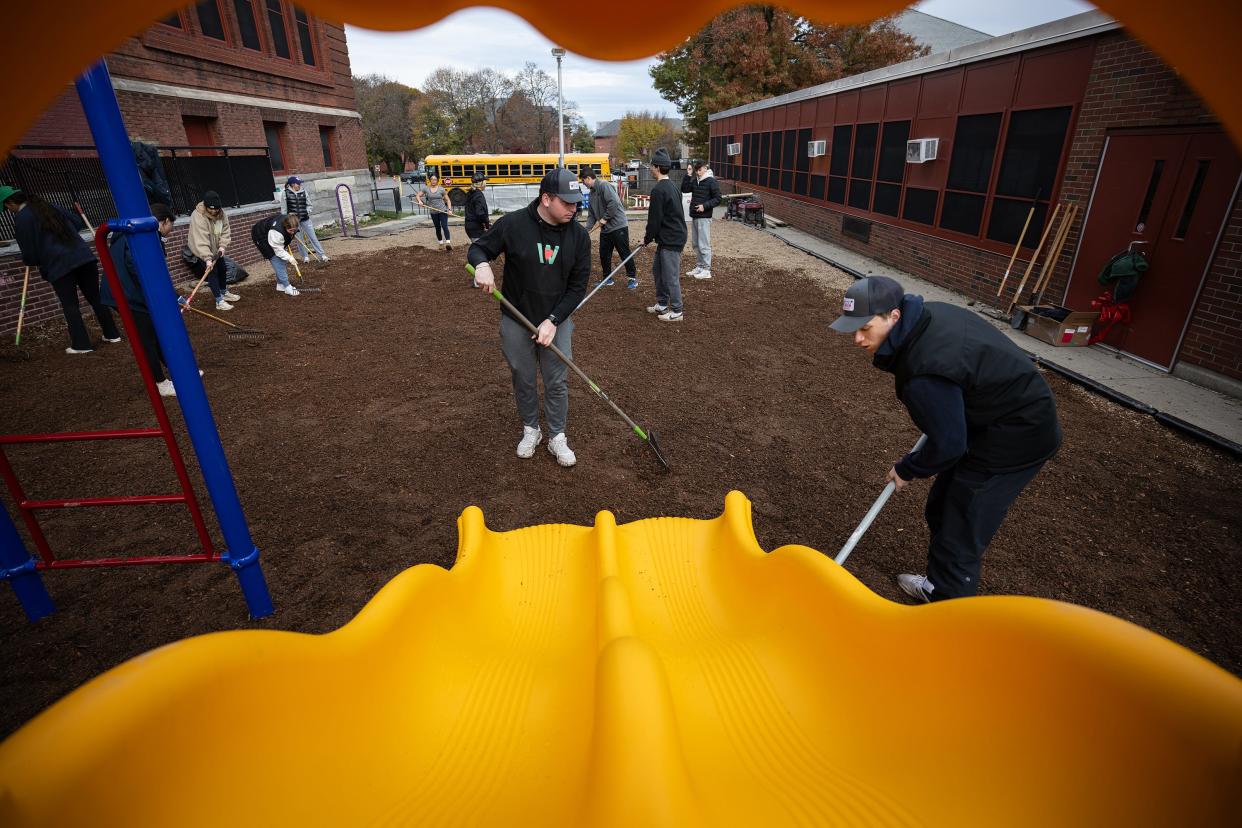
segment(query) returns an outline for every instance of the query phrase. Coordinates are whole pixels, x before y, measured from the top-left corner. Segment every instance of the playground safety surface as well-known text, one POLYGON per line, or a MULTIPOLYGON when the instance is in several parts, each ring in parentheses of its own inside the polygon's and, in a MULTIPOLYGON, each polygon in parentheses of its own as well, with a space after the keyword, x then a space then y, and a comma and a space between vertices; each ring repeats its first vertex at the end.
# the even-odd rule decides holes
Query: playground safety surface
MULTIPOLYGON (((321 633, 343 625, 394 575, 418 562, 451 566, 456 548, 456 517, 466 505, 479 505, 497 531, 543 523, 589 524, 606 507, 622 522, 658 515, 712 518, 730 489, 743 490, 754 502, 754 526, 764 549, 792 543, 835 552, 878 493, 884 473, 918 436, 892 392, 892 378, 871 368, 867 355, 826 329, 840 298, 776 259, 716 259, 711 282, 683 279, 687 316, 681 325, 660 324, 642 310, 652 297, 649 253, 639 254, 640 291, 606 287, 576 317, 574 360, 641 425, 657 428, 673 471, 664 475, 645 447, 609 409, 571 377, 570 439, 579 466, 562 470, 542 447, 529 462, 512 455, 520 433, 498 337, 498 308, 479 292, 466 289, 464 253, 400 247, 377 253, 343 256, 306 274, 326 290, 289 299, 267 284, 247 285, 230 320, 273 333, 254 347, 232 342, 209 320, 187 320, 206 385, 278 612, 266 620, 248 623, 237 583, 222 564, 55 572, 45 577, 60 612, 29 626, 11 596, 0 599, 0 644, 7 656, 0 684, 0 734, 7 734, 69 690, 131 656, 189 635, 247 626, 321 633)), ((1108 612, 1159 632, 1237 673, 1242 673, 1242 636, 1235 611, 1242 584, 1241 464, 1049 375, 1061 412, 1066 445, 1017 502, 986 557, 981 591, 1057 598, 1108 612)), ((0 347, 0 405, 7 433, 142 426, 154 423, 128 345, 106 346, 85 357, 67 357, 58 338, 37 342, 31 360, 12 359, 12 345, 0 347)), ((176 481, 156 441, 17 447, 9 455, 32 498, 171 492, 176 481)), ((45 526, 53 547, 75 557, 195 551, 189 518, 176 506, 48 512, 45 526)), ((877 593, 896 600, 895 573, 922 571, 926 534, 921 515, 926 482, 895 496, 849 560, 849 569, 877 593)), ((194 475, 194 460, 183 432, 179 437, 194 475)))

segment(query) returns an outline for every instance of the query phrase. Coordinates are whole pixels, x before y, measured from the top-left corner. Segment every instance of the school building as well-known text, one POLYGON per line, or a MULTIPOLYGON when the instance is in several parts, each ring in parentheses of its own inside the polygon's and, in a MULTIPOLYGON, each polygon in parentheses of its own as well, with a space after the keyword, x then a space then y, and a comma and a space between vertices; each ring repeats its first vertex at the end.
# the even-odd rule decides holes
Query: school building
POLYGON ((1093 11, 1058 21, 710 115, 710 159, 725 191, 757 193, 769 214, 836 244, 991 305, 1007 306, 1036 249, 1046 258, 1065 215, 1073 216, 1047 280, 1043 302, 1085 311, 1105 289, 1096 277, 1116 252, 1140 250, 1150 263, 1130 303, 1130 320, 1116 324, 1103 344, 1156 367, 1236 395, 1242 390, 1242 207, 1237 199, 1242 165, 1237 148, 1214 115, 1172 68, 1105 14, 1093 11), (996 293, 1016 246, 1019 251, 1001 300, 996 293))

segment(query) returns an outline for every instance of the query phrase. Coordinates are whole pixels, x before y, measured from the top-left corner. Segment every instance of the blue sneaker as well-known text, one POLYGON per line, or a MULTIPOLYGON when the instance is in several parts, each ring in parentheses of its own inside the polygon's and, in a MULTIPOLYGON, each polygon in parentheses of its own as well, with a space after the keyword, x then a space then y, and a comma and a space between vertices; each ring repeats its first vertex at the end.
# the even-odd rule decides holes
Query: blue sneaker
POLYGON ((614 280, 611 276, 605 280, 604 285, 605 286, 613 286, 614 284, 614 280))
POLYGON ((638 287, 638 278, 631 278, 628 280, 627 287, 628 289, 633 290, 638 287))

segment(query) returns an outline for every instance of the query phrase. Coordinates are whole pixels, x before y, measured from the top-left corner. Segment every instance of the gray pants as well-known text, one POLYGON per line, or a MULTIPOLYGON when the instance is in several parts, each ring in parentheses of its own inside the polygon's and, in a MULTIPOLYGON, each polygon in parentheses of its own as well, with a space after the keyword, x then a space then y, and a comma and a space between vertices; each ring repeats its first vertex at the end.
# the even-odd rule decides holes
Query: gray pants
POLYGON ((659 305, 668 307, 677 312, 681 312, 683 307, 680 283, 681 249, 658 248, 653 260, 653 278, 656 288, 656 300, 659 305))
MULTIPOLYGON (((524 426, 539 428, 537 373, 542 373, 544 388, 544 413, 550 436, 565 432, 568 409, 567 367, 549 348, 538 345, 526 327, 502 313, 500 328, 502 351, 510 367, 518 412, 524 426)), ((559 325, 553 342, 568 358, 572 359, 572 343, 573 321, 568 319, 559 325)))
POLYGON ((691 229, 692 242, 696 251, 698 267, 704 270, 710 271, 712 255, 711 246, 711 218, 693 218, 691 229))

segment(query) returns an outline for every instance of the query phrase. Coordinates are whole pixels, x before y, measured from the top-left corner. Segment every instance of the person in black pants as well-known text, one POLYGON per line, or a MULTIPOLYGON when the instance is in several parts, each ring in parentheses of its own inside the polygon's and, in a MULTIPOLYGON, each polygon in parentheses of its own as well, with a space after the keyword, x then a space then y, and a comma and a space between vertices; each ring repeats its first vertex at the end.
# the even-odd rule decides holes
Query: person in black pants
POLYGON ((467 192, 464 208, 464 224, 467 235, 472 242, 480 237, 490 229, 490 212, 484 192, 485 188, 485 176, 481 173, 476 172, 472 177, 472 188, 467 192))
POLYGON ((911 479, 935 477, 924 511, 930 534, 927 575, 899 574, 899 588, 917 601, 926 602, 975 595, 984 552, 1020 492, 1059 449, 1062 437, 1052 391, 1026 354, 998 330, 967 309, 906 294, 897 281, 883 276, 860 279, 845 293, 842 315, 830 325, 835 331, 852 334, 854 344, 873 354, 873 365, 895 375, 896 393, 915 423, 927 436, 927 444, 896 462, 885 477, 900 491, 911 479))
POLYGON ((0 200, 8 211, 14 214, 15 234, 25 265, 38 267, 43 278, 50 282, 61 305, 68 327, 71 342, 67 354, 82 354, 91 352, 94 347, 81 315, 79 291, 92 307, 106 342, 120 343, 121 337, 110 312, 100 301, 98 265, 90 249, 78 233, 86 227, 81 218, 40 198, 6 186, 0 188, 0 200))
MULTIPOLYGON (((112 233, 109 243, 109 251, 133 319, 139 341, 142 346, 159 392, 163 396, 175 396, 176 392, 171 380, 167 378, 164 369, 165 361, 141 285, 139 274, 131 252, 128 235, 121 233, 112 233)), ((158 231, 162 246, 165 239, 173 232, 175 216, 167 205, 157 203, 151 205, 152 214, 158 220, 158 231)), ((116 309, 118 304, 109 284, 105 279, 101 292, 101 303, 116 309)))
MULTIPOLYGON (((588 210, 587 232, 591 232, 596 223, 601 224, 599 248, 599 255, 603 274, 608 274, 612 268, 611 263, 614 250, 624 260, 630 253, 628 222, 624 207, 616 191, 609 182, 601 181, 593 170, 588 167, 581 171, 580 180, 590 191, 590 202, 588 210)), ((638 287, 637 266, 631 258, 626 264, 629 290, 638 287)))

